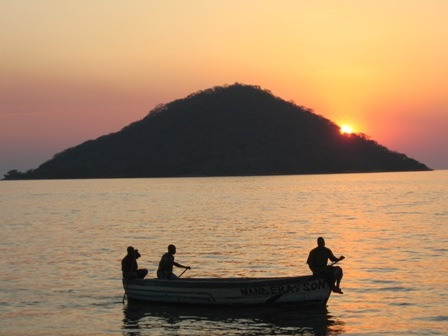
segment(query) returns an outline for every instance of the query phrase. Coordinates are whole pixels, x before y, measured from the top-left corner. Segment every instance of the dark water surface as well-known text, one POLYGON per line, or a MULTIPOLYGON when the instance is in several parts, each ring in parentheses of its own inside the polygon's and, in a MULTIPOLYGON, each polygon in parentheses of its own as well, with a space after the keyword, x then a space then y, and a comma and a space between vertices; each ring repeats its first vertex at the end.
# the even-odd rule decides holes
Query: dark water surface
POLYGON ((448 328, 448 263, 448 171, 429 172, 261 177, 34 181, 0 182, 1 267, 0 278, 0 335, 315 335, 446 335, 448 328), (320 234, 326 238, 328 247, 338 256, 345 255, 343 288, 345 295, 331 295, 326 309, 303 310, 295 307, 262 308, 215 308, 146 304, 134 302, 121 303, 123 293, 119 263, 128 245, 133 245, 141 251, 140 266, 148 268, 153 278, 160 256, 171 242, 178 247, 177 261, 193 267, 184 275, 189 277, 284 276, 309 274, 305 258, 320 234))

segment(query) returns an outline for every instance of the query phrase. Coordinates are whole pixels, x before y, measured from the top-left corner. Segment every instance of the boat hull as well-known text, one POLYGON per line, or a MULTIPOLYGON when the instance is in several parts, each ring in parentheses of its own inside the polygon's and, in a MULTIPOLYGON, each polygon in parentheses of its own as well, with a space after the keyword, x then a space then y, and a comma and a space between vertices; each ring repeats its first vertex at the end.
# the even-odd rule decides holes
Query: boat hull
POLYGON ((275 278, 238 278, 216 279, 188 279, 170 280, 148 279, 123 279, 123 287, 128 298, 151 302, 176 303, 207 305, 226 305, 231 306, 285 304, 302 304, 325 305, 332 291, 323 279, 310 276, 275 278))

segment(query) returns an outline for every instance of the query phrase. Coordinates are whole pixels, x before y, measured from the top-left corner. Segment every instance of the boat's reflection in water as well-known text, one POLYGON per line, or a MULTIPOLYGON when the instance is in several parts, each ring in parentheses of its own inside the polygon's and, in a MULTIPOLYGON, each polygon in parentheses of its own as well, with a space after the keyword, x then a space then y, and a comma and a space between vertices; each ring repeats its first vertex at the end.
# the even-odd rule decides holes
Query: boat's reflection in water
POLYGON ((344 330, 344 322, 333 318, 325 308, 298 308, 294 306, 254 307, 243 307, 239 308, 231 307, 196 306, 182 305, 172 305, 148 303, 130 300, 124 308, 123 331, 124 335, 208 335, 313 335, 320 336, 341 334, 344 330))

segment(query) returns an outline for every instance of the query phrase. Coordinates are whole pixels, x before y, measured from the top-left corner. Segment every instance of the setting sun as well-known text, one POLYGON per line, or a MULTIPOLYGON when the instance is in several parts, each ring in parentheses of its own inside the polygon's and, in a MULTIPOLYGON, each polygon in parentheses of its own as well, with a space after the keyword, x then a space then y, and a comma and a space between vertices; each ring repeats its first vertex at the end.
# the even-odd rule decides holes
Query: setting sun
POLYGON ((353 128, 350 126, 345 124, 341 126, 340 129, 341 134, 352 134, 353 132, 353 128))

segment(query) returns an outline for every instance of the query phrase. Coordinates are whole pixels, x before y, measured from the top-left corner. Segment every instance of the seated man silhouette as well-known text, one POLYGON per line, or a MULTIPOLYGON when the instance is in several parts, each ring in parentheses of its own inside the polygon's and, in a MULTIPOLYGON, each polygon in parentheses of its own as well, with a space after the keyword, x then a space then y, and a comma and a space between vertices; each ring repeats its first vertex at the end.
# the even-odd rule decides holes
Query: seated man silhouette
POLYGON ((323 277, 329 285, 332 290, 337 293, 343 294, 342 290, 340 289, 340 285, 343 274, 342 268, 335 266, 327 266, 328 259, 334 262, 342 260, 346 257, 342 256, 338 259, 334 255, 331 250, 325 247, 325 241, 323 237, 318 237, 317 242, 318 246, 310 251, 307 261, 310 268, 314 275, 323 277))
POLYGON ((138 269, 137 259, 141 256, 137 249, 131 246, 127 247, 127 254, 122 260, 122 273, 124 278, 134 278, 143 279, 147 275, 148 271, 147 269, 138 269))
POLYGON ((187 269, 191 269, 192 268, 188 266, 184 266, 174 261, 174 254, 176 254, 176 248, 174 245, 170 244, 168 247, 168 252, 163 255, 159 263, 159 266, 157 271, 157 275, 158 279, 173 280, 178 279, 178 278, 173 272, 173 266, 174 266, 187 269))

